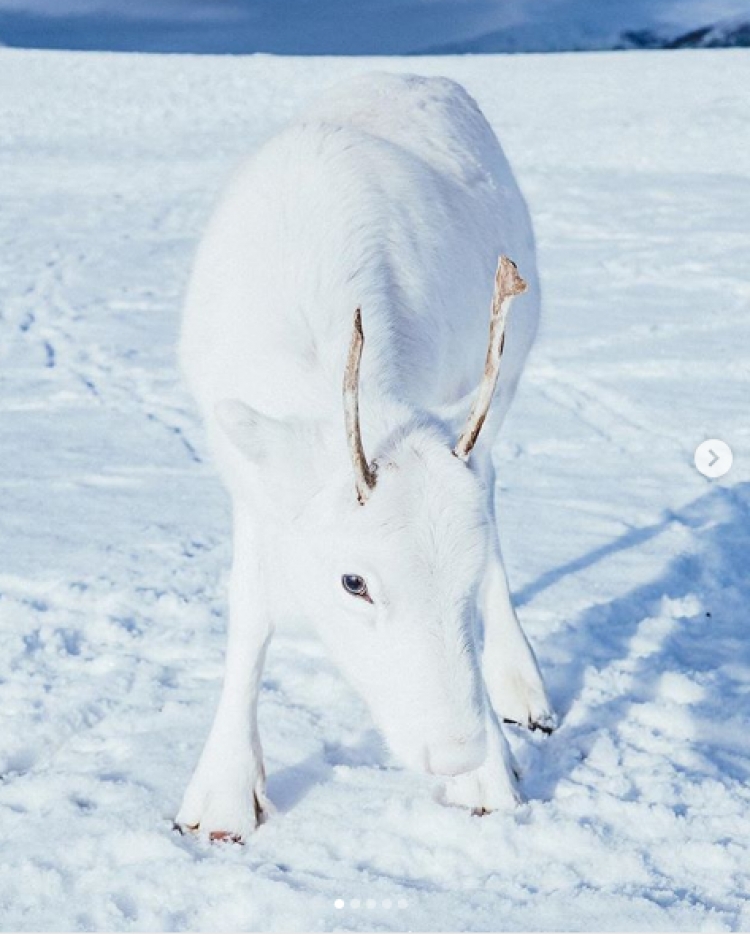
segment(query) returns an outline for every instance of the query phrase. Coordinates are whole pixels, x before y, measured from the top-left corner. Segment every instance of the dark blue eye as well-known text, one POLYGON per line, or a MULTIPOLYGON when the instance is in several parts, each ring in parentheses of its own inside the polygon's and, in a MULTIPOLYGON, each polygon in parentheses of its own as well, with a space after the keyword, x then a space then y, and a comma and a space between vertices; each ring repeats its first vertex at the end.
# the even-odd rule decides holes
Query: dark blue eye
POLYGON ((342 587, 350 594, 365 599, 369 602, 373 602, 370 598, 365 580, 359 575, 346 574, 342 576, 342 587))

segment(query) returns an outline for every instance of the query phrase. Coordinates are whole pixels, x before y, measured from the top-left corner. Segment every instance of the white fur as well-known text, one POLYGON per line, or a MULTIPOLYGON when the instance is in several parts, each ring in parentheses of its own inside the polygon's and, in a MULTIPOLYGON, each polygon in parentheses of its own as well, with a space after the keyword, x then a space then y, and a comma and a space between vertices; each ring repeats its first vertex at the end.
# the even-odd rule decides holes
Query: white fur
POLYGON ((553 719, 535 661, 512 609, 497 541, 491 498, 494 482, 490 451, 536 332, 540 300, 529 214, 499 144, 474 102, 459 85, 446 79, 372 74, 332 90, 318 104, 268 143, 236 174, 210 224, 197 256, 186 306, 181 345, 182 366, 204 416, 215 458, 234 503, 234 547, 226 676, 214 726, 177 820, 182 825, 246 836, 266 805, 256 711, 263 656, 275 622, 291 610, 307 615, 338 664, 363 695, 390 746, 406 764, 450 777, 445 800, 487 810, 518 799, 510 755, 497 716, 548 726, 553 719), (496 398, 468 468, 450 453, 482 374, 495 265, 500 252, 514 259, 530 288, 512 307, 496 398), (355 307, 361 306, 364 332, 360 406, 364 451, 377 465, 377 485, 365 506, 358 505, 345 435, 341 387, 355 307), (364 576, 373 602, 349 595, 340 585, 343 573, 364 576), (480 675, 479 645, 486 648, 480 675))

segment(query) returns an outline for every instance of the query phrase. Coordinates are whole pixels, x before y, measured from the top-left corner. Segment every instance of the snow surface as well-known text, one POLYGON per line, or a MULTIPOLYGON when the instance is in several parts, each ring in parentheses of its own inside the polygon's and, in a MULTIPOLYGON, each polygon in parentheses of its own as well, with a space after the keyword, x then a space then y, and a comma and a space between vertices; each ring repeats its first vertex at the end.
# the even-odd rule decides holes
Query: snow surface
POLYGON ((0 924, 4 930, 748 930, 750 871, 748 566, 750 562, 750 288, 747 273, 750 202, 750 55, 741 51, 418 60, 172 58, 4 51, 0 52, 0 489, 0 924), (479 818, 435 803, 430 778, 396 768, 371 728, 366 711, 302 626, 272 646, 259 709, 272 797, 280 812, 243 847, 205 845, 173 833, 170 824, 209 727, 222 665, 229 512, 173 360, 179 307, 190 258, 217 191, 233 165, 325 85, 374 65, 457 77, 474 94, 499 132, 530 202, 539 238, 547 316, 497 453, 501 469, 500 509, 507 563, 521 618, 536 646, 564 723, 551 738, 510 730, 529 802, 517 811, 479 818), (697 443, 721 437, 735 450, 733 471, 720 481, 707 481, 691 465, 697 443))
POLYGON ((379 55, 455 52, 537 51, 715 44, 749 44, 750 15, 748 0, 507 0, 0 0, 0 43, 20 47, 165 52, 263 52, 280 54, 379 55))

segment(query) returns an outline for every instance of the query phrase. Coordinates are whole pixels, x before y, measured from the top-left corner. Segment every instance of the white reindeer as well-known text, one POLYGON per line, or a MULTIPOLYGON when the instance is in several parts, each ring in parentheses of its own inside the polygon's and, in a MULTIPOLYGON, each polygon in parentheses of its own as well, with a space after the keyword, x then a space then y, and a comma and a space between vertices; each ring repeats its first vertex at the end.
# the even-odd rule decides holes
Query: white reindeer
POLYGON ((213 726, 175 822, 214 839, 243 840, 269 810, 257 723, 258 698, 265 652, 276 621, 300 610, 313 623, 331 655, 365 700, 394 753, 408 766, 446 777, 444 801, 484 812, 519 801, 516 776, 500 719, 549 730, 555 722, 536 663, 511 604, 494 522, 492 444, 510 403, 538 325, 539 295, 532 229, 525 204, 498 141, 474 101, 458 84, 446 79, 373 73, 338 87, 258 151, 236 175, 209 225, 196 259, 183 324, 180 361, 206 422, 210 443, 233 504, 234 531, 225 680, 213 726), (497 270, 489 352, 486 335, 496 260, 502 253, 514 258, 528 285, 502 335, 508 305, 525 288, 512 262, 502 259, 497 270), (494 406, 489 408, 505 341, 494 406))

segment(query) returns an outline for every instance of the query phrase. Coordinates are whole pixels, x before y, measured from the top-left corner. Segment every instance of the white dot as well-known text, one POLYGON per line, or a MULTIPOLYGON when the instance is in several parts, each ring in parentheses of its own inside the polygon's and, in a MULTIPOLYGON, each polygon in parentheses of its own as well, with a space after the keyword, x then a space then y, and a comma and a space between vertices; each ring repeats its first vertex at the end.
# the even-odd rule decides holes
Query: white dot
POLYGON ((340 910, 344 908, 345 904, 344 900, 339 898, 335 900, 334 905, 336 909, 340 910))
POLYGON ((733 456, 730 446, 720 439, 709 439, 700 444, 695 451, 694 462, 697 469, 705 476, 710 479, 716 479, 725 475, 732 468, 733 456))
POLYGON ((397 904, 398 908, 402 909, 407 907, 408 903, 406 899, 402 898, 399 898, 397 904))
POLYGON ((376 908, 377 903, 375 899, 367 899, 366 904, 367 909, 372 909, 376 908))
POLYGON ((392 906, 392 901, 389 899, 384 899, 382 903, 382 907, 386 909, 390 909, 392 906))
POLYGON ((359 899, 351 899, 350 902, 350 907, 354 909, 356 909, 360 908, 360 904, 361 904, 359 899))

